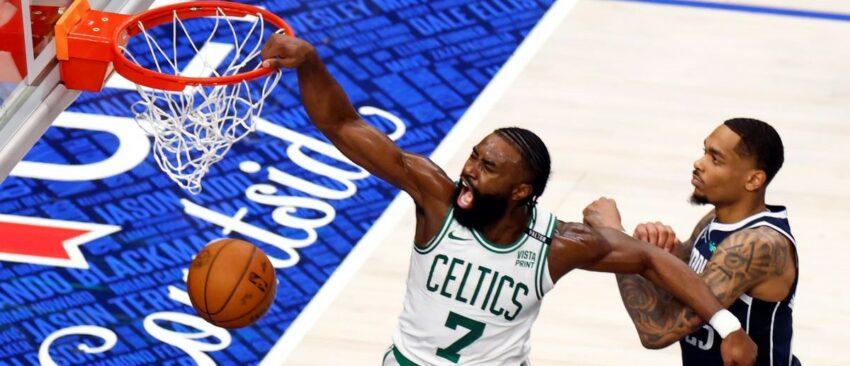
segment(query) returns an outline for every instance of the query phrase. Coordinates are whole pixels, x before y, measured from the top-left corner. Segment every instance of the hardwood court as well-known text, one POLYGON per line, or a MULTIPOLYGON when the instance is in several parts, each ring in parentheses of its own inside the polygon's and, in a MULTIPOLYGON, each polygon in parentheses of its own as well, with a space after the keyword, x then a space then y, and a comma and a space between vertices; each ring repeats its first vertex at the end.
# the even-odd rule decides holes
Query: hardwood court
MULTIPOLYGON (((505 82, 504 86, 484 92, 491 99, 473 107, 482 117, 457 128, 433 157, 452 177, 457 175, 472 146, 496 127, 519 124, 543 136, 553 156, 553 175, 540 204, 567 221, 581 220, 581 208, 600 195, 617 198, 627 230, 642 221, 660 220, 672 225, 684 239, 707 208, 689 206, 691 163, 702 154, 702 140, 722 121, 731 117, 755 117, 769 122, 779 130, 786 147, 786 163, 769 188, 768 203, 786 205, 799 248, 801 267, 795 310, 794 351, 806 365, 850 365, 850 336, 842 329, 850 324, 850 292, 842 286, 847 276, 842 251, 850 234, 850 161, 850 47, 850 22, 615 1, 579 1, 549 34, 533 34, 542 45, 514 78, 501 74, 494 83, 505 82)), ((403 213, 399 219, 386 214, 379 224, 384 229, 360 243, 370 248, 354 252, 346 266, 355 273, 335 284, 343 288, 337 296, 330 290, 318 297, 312 311, 319 319, 297 323, 307 331, 284 364, 288 365, 377 365, 389 344, 401 309, 412 241, 414 218, 411 202, 405 195, 389 209, 403 213)), ((547 296, 533 332, 533 365, 680 365, 678 345, 659 351, 643 350, 622 306, 613 275, 578 271, 565 276, 547 296)), ((850 3, 837 1, 747 1, 751 4, 850 14, 850 3)))

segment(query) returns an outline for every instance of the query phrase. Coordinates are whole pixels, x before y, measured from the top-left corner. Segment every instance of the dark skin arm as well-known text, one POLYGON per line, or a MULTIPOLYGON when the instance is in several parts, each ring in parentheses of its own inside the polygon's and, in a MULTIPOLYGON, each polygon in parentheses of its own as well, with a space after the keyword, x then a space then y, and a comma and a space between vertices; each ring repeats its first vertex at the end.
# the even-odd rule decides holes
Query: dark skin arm
POLYGON ((551 243, 549 259, 550 273, 554 282, 574 268, 578 268, 602 272, 639 274, 668 291, 686 304, 690 304, 703 319, 709 319, 718 311, 724 308, 717 300, 696 274, 685 264, 658 248, 639 241, 620 231, 608 228, 595 229, 583 224, 559 222, 555 237, 551 243))
MULTIPOLYGON (((739 297, 765 281, 782 276, 789 261, 793 261, 793 255, 789 241, 772 229, 762 227, 740 231, 730 236, 720 244, 701 275, 701 279, 711 290, 724 307, 731 306, 739 297)), ((680 302, 670 298, 666 292, 653 286, 644 279, 634 276, 627 276, 617 279, 623 300, 645 346, 649 348, 661 348, 673 343, 700 328, 705 322, 680 302)))
MULTIPOLYGON (((616 274, 620 294, 627 311, 632 319, 638 332, 642 345, 647 348, 654 349, 663 348, 679 339, 670 340, 665 338, 667 331, 672 328, 673 324, 653 324, 652 319, 674 319, 678 317, 692 320, 687 323, 697 329, 705 323, 697 316, 695 312, 684 306, 668 292, 639 275, 629 274, 616 274), (677 310, 657 304, 679 303, 677 310), (671 314, 670 311, 678 311, 682 313, 671 314)), ((683 262, 687 263, 695 241, 702 229, 714 217, 713 210, 701 219, 694 229, 690 238, 672 249, 672 253, 683 262)), ((635 238, 655 234, 642 232, 639 236, 636 232, 635 238)), ((654 238, 657 242, 657 233, 654 238)))
MULTIPOLYGON (((717 312, 725 308, 700 279, 685 263, 670 255, 661 249, 635 239, 618 230, 605 227, 595 228, 581 224, 568 224, 559 222, 557 234, 552 243, 550 250, 550 273, 554 282, 574 268, 582 268, 597 271, 636 274, 643 276, 660 287, 694 309, 687 308, 688 315, 701 319, 708 320, 717 312)), ((740 329, 729 334, 722 342, 721 352, 725 366, 746 365, 753 365, 757 354, 756 346, 743 330, 740 329)), ((589 216, 591 204, 585 211, 585 220, 589 216)), ((641 341, 645 344, 645 340, 641 334, 641 341)), ((616 227, 620 227, 618 219, 616 227)))
POLYGON ((415 242, 423 244, 436 234, 443 218, 447 214, 455 185, 442 169, 424 156, 403 151, 383 133, 362 119, 352 105, 343 89, 326 69, 315 48, 305 41, 294 37, 274 33, 263 47, 261 55, 266 67, 297 69, 302 102, 312 122, 345 156, 374 175, 402 190, 411 196, 416 206, 417 224, 415 242))

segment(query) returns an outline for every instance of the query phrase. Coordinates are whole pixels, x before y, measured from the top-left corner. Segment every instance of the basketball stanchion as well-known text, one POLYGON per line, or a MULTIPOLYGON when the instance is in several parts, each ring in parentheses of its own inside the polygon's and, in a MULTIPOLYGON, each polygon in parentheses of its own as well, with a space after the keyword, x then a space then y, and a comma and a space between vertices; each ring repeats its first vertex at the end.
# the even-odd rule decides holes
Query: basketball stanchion
POLYGON ((56 46, 62 80, 69 89, 100 91, 112 69, 135 85, 142 99, 131 106, 131 111, 140 127, 154 139, 153 152, 159 167, 182 188, 195 195, 202 191, 201 181, 212 165, 221 160, 234 144, 255 130, 255 118, 261 113, 264 101, 277 84, 281 76, 280 71, 263 67, 260 52, 265 41, 272 32, 294 35, 290 26, 283 20, 267 10, 243 4, 219 1, 186 2, 149 10, 133 16, 91 10, 87 1, 76 2, 66 10, 56 25, 56 46), (229 46, 230 52, 223 59, 221 54, 210 50, 210 43, 229 46), (195 58, 187 61, 187 53, 195 58))

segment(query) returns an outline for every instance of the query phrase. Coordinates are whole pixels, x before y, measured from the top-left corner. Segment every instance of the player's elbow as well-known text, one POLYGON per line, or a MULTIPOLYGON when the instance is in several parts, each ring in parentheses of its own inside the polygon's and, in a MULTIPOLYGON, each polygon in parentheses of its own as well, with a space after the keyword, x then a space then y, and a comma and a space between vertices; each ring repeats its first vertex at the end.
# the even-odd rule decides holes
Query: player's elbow
POLYGON ((649 340, 645 338, 641 338, 641 343, 643 347, 647 349, 654 350, 660 349, 662 348, 659 343, 649 340))
POLYGON ((655 342, 642 342, 642 346, 646 349, 653 350, 659 350, 667 347, 667 345, 655 342))
POLYGON ((667 347, 674 343, 676 340, 670 337, 660 336, 659 335, 641 334, 640 337, 641 343, 644 348, 654 350, 662 349, 667 347))

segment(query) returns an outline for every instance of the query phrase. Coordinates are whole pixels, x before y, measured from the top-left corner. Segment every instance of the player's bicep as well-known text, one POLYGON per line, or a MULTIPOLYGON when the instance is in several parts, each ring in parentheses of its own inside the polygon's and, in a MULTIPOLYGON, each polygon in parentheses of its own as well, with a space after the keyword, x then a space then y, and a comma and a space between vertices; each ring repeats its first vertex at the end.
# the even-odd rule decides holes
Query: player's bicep
POLYGON ((420 155, 406 152, 402 150, 385 134, 361 119, 358 119, 338 124, 337 128, 324 131, 326 135, 341 152, 353 162, 379 178, 408 193, 417 201, 422 197, 445 195, 451 185, 451 181, 442 170, 427 158, 420 155))
POLYGON ((577 268, 586 268, 598 262, 603 257, 609 253, 611 249, 609 243, 595 230, 584 224, 576 223, 566 223, 559 220, 556 230, 555 235, 550 246, 549 263, 550 271, 553 281, 557 281, 561 277, 570 271, 577 268))
MULTIPOLYGON (((584 224, 566 223, 562 225, 559 223, 559 231, 550 250, 550 267, 554 266, 552 257, 566 257, 567 259, 555 265, 568 271, 577 268, 593 271, 615 273, 641 273, 645 271, 650 261, 650 251, 656 250, 655 256, 659 254, 668 255, 659 249, 646 243, 639 241, 620 231, 608 228, 592 228, 584 224), (552 253, 559 253, 559 255, 552 255, 552 253)), ((553 270, 553 279, 557 277, 553 270)))
POLYGON ((724 240, 718 247, 701 276, 712 291, 724 306, 728 307, 738 298, 762 282, 780 274, 789 258, 789 246, 773 230, 765 228, 755 228, 741 231, 733 234, 724 240))

